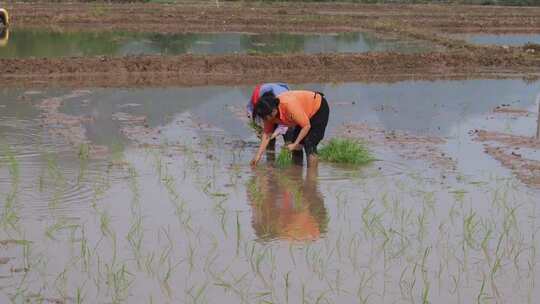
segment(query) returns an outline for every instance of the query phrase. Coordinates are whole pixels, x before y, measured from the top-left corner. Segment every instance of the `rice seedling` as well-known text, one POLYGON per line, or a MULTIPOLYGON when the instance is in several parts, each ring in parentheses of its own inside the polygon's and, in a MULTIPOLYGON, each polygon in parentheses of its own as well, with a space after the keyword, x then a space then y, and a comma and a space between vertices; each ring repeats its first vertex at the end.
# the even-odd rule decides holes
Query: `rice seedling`
POLYGON ((285 148, 282 148, 276 159, 276 166, 280 168, 286 168, 292 165, 293 163, 292 153, 289 149, 285 148))
POLYGON ((58 240, 55 236, 55 234, 63 230, 70 230, 74 231, 76 229, 80 227, 78 224, 69 223, 64 219, 60 219, 59 221, 53 224, 46 229, 45 233, 47 237, 53 240, 58 240))
POLYGON ((260 138, 262 136, 263 128, 253 120, 249 120, 248 125, 248 127, 252 129, 254 131, 258 138, 260 138))
POLYGON ((131 191, 133 196, 131 202, 131 214, 132 216, 130 220, 131 225, 129 231, 127 235, 127 239, 133 252, 138 268, 141 269, 142 265, 142 253, 141 255, 143 241, 144 237, 143 222, 143 217, 140 204, 140 193, 138 181, 138 174, 134 166, 130 165, 128 170, 129 174, 129 187, 131 191))
POLYGON ((82 304, 84 302, 85 296, 83 294, 83 290, 81 289, 85 287, 83 286, 81 287, 77 287, 76 291, 75 302, 75 303, 80 304, 82 304))
POLYGON ((100 213, 100 229, 103 236, 110 236, 114 239, 115 234, 114 233, 110 226, 111 222, 111 218, 107 211, 106 210, 100 213))
POLYGON ((240 247, 240 243, 242 238, 241 233, 241 229, 239 216, 240 212, 238 211, 236 211, 236 256, 238 256, 240 247))
POLYGON ((320 149, 318 153, 320 159, 324 161, 337 163, 357 165, 362 165, 367 164, 375 160, 370 151, 361 143, 355 140, 335 138, 330 140, 327 144, 320 149))
POLYGON ((254 205, 260 206, 264 201, 266 199, 265 194, 261 186, 256 178, 251 178, 247 183, 247 189, 252 201, 256 204, 254 205))
POLYGON ((8 162, 8 168, 10 176, 11 184, 11 188, 7 195, 5 199, 4 208, 1 219, 2 224, 9 226, 13 229, 17 230, 16 226, 19 219, 15 205, 17 200, 17 195, 19 191, 20 175, 20 165, 16 157, 14 152, 8 146, 4 146, 3 149, 8 162))
POLYGON ((114 262, 111 265, 107 264, 105 265, 107 274, 106 279, 106 283, 110 290, 113 292, 112 297, 112 303, 124 303, 127 298, 129 294, 129 290, 132 285, 134 281, 134 275, 127 270, 126 264, 123 264, 119 267, 115 267, 114 262))
POLYGON ((89 268, 91 261, 91 257, 92 253, 89 247, 84 227, 83 226, 81 233, 81 238, 80 255, 81 267, 81 271, 88 273, 89 272, 89 268))
POLYGON ((199 287, 198 288, 196 284, 192 285, 186 292, 189 296, 191 299, 190 303, 198 303, 205 302, 204 297, 206 290, 208 286, 208 282, 206 282, 199 287))
POLYGON ((88 162, 90 154, 90 148, 88 144, 84 143, 79 146, 78 156, 80 161, 80 164, 79 173, 77 177, 77 184, 79 184, 84 180, 86 171, 88 166, 88 162))

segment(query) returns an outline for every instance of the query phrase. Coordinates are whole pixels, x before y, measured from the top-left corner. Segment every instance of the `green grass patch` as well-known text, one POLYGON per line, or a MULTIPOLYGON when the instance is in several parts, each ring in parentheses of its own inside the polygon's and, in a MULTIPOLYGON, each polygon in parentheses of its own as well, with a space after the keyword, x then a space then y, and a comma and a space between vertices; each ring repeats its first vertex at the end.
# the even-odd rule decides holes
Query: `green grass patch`
POLYGON ((276 161, 276 166, 280 168, 285 168, 290 166, 293 164, 292 153, 290 150, 284 147, 284 149, 283 147, 278 155, 277 154, 276 161))
POLYGON ((355 140, 334 138, 330 140, 325 146, 320 149, 318 154, 320 159, 324 161, 338 163, 360 165, 367 164, 375 160, 367 148, 360 142, 355 140))

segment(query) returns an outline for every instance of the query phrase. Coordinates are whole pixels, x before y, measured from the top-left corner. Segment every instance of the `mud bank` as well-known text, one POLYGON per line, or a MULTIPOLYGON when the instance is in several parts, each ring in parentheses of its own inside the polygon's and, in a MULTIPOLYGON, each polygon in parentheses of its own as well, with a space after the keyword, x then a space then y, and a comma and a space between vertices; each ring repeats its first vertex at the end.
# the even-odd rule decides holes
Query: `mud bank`
POLYGON ((182 1, 174 4, 140 4, 52 3, 12 3, 5 6, 12 12, 14 26, 35 27, 63 27, 73 29, 96 29, 165 32, 214 32, 235 31, 264 33, 269 32, 332 32, 355 31, 372 27, 374 22, 392 22, 400 28, 406 26, 450 32, 537 32, 540 27, 540 8, 526 7, 497 7, 453 5, 370 5, 343 3, 313 3, 207 2, 182 1))
POLYGON ((540 65, 540 56, 521 53, 515 50, 501 50, 486 52, 410 54, 389 53, 297 55, 231 55, 209 56, 182 55, 178 56, 80 57, 57 59, 8 59, 0 60, 0 84, 7 86, 37 85, 98 86, 148 86, 252 83, 258 81, 277 80, 291 82, 310 82, 370 80, 389 80, 446 78, 458 75, 494 75, 510 74, 533 77, 539 72, 535 67, 540 65))

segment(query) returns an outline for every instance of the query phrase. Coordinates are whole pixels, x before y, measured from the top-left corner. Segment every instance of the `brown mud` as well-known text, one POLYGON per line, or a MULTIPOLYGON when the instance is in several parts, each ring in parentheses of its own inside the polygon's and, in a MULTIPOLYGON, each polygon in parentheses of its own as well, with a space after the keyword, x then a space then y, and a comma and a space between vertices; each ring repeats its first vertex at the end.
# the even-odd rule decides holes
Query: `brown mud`
POLYGON ((475 130, 474 133, 475 136, 474 141, 483 142, 484 151, 499 162, 506 168, 512 171, 515 176, 525 184, 532 187, 540 188, 540 160, 528 159, 522 156, 520 149, 525 148, 537 150, 540 149, 540 141, 535 138, 492 131, 480 130, 475 130))
POLYGON ((475 139, 480 142, 496 142, 512 147, 517 147, 535 149, 540 149, 540 140, 533 137, 522 136, 493 131, 479 130, 475 130, 475 139))
POLYGON ((346 137, 360 139, 372 145, 384 148, 388 148, 402 157, 406 159, 426 161, 431 168, 437 168, 448 172, 452 172, 456 171, 456 161, 443 152, 440 146, 446 143, 445 139, 440 137, 429 135, 414 135, 404 131, 390 131, 375 127, 364 123, 356 124, 350 123, 342 126, 338 133, 346 137))
POLYGON ((46 98, 39 103, 37 107, 42 110, 41 119, 41 126, 45 128, 49 134, 63 139, 71 145, 80 149, 84 144, 89 149, 83 152, 89 155, 81 155, 81 157, 103 158, 110 152, 106 146, 92 144, 88 139, 86 134, 86 130, 83 124, 86 122, 92 122, 94 117, 88 116, 77 116, 65 114, 59 111, 60 106, 68 99, 83 96, 89 93, 89 91, 74 91, 73 93, 58 97, 46 98))
POLYGON ((156 129, 149 127, 146 116, 137 115, 133 115, 128 113, 121 112, 117 112, 112 114, 112 119, 120 123, 120 132, 127 138, 135 142, 139 142, 143 138, 147 140, 150 139, 154 142, 157 142, 159 135, 160 131, 156 129))
POLYGON ((154 86, 177 85, 235 84, 241 84, 277 80, 295 83, 310 82, 329 82, 381 80, 386 81, 412 79, 430 79, 480 77, 489 78, 497 77, 501 75, 537 78, 539 71, 535 67, 540 66, 540 57, 512 50, 501 50, 454 53, 402 54, 392 53, 292 55, 234 55, 205 56, 189 55, 169 56, 81 57, 50 59, 0 59, 0 84, 7 86, 18 86, 22 85, 43 86, 57 85, 70 86, 154 86))
POLYGON ((531 159, 524 158, 518 153, 511 151, 513 148, 505 147, 496 147, 485 144, 484 147, 487 154, 491 156, 502 164, 502 166, 511 170, 515 176, 525 184, 532 187, 540 188, 540 161, 531 159))
POLYGON ((158 32, 256 32, 260 33, 277 32, 349 32, 370 29, 374 23, 395 23, 398 28, 411 27, 450 32, 538 32, 540 28, 540 7, 511 7, 456 5, 373 5, 346 3, 275 3, 261 2, 181 1, 174 4, 150 4, 138 3, 116 4, 91 3, 8 3, 5 7, 11 11, 12 25, 24 27, 84 29, 145 31, 158 32))
POLYGON ((528 116, 533 114, 535 114, 525 109, 516 108, 505 104, 506 105, 501 105, 496 107, 493 109, 493 113, 507 114, 508 115, 514 117, 528 116))

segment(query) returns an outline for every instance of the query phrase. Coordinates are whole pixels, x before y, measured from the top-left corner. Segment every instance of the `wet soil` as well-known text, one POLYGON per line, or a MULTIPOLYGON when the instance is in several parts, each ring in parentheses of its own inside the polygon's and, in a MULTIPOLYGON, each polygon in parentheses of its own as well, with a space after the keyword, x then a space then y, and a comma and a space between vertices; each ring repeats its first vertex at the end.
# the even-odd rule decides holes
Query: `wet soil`
POLYGON ((493 131, 479 130, 475 130, 474 134, 475 136, 474 140, 484 143, 484 152, 498 161, 503 166, 512 171, 515 176, 525 184, 534 187, 540 187, 540 161, 535 159, 529 159, 523 156, 520 149, 532 149, 537 151, 540 147, 540 142, 537 138, 517 135, 493 131))
POLYGON ((418 135, 403 131, 397 131, 387 130, 365 124, 358 124, 350 123, 344 125, 338 133, 346 137, 360 139, 367 142, 371 145, 389 148, 393 151, 406 159, 413 160, 420 160, 428 163, 431 168, 437 168, 446 171, 456 171, 456 162, 442 151, 441 146, 447 142, 444 138, 431 135, 418 135))
POLYGON ((46 129, 49 134, 62 138, 76 148, 80 148, 84 145, 87 147, 88 151, 83 152, 89 154, 84 157, 102 158, 109 152, 106 146, 92 144, 88 139, 86 135, 86 131, 83 124, 88 122, 92 122, 93 118, 89 115, 81 116, 68 115, 59 111, 60 106, 67 100, 89 94, 89 91, 75 91, 73 93, 58 97, 46 98, 36 106, 43 111, 41 115, 41 125, 46 129))
POLYGON ((356 31, 360 28, 369 28, 377 22, 398 24, 400 29, 406 26, 456 32, 537 32, 540 27, 540 8, 528 7, 497 7, 446 5, 375 5, 323 3, 308 3, 210 2, 183 1, 175 4, 136 4, 54 3, 14 3, 5 6, 11 11, 13 25, 28 27, 68 27, 72 29, 107 29, 160 32, 220 32, 229 31, 252 32, 333 32, 356 31))
POLYGON ((30 84, 34 86, 60 84, 68 86, 126 86, 200 85, 207 84, 237 84, 276 80, 299 83, 306 82, 373 80, 388 80, 447 78, 480 75, 484 76, 510 74, 536 78, 540 64, 540 57, 514 50, 492 49, 458 53, 401 54, 393 53, 294 55, 232 55, 206 56, 186 55, 165 57, 161 56, 95 57, 78 57, 59 59, 0 59, 0 84, 13 86, 30 84))
POLYGON ((533 113, 525 109, 516 108, 506 104, 495 107, 493 110, 494 113, 499 113, 506 114, 512 117, 527 116, 532 115, 533 113))
POLYGON ((540 140, 533 137, 522 136, 493 131, 480 130, 476 130, 475 133, 477 141, 484 142, 497 142, 509 146, 527 148, 536 149, 540 149, 540 140))

